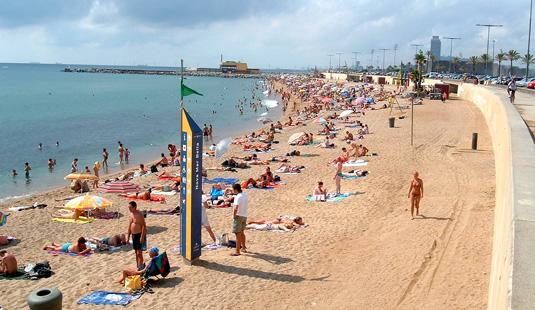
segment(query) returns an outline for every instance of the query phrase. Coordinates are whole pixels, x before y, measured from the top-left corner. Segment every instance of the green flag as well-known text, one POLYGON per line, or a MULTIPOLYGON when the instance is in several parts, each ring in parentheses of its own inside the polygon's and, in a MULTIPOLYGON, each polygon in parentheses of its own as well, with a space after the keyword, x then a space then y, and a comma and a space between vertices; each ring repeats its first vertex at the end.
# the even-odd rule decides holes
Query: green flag
POLYGON ((181 86, 181 95, 184 97, 189 95, 194 94, 198 95, 203 96, 202 94, 190 88, 182 83, 181 86))

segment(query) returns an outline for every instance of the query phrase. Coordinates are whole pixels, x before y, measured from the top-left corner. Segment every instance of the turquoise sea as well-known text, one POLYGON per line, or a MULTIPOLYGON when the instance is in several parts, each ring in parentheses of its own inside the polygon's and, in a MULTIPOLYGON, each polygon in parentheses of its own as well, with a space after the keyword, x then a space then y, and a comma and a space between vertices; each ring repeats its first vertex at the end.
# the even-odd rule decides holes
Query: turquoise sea
MULTIPOLYGON (((79 170, 101 160, 102 148, 107 148, 110 153, 110 172, 132 167, 158 158, 160 153, 167 152, 167 143, 179 144, 179 76, 130 75, 87 73, 67 73, 60 71, 68 65, 24 64, 0 64, 0 199, 25 195, 69 184, 62 178, 70 172, 70 164, 74 157, 79 159, 79 170), (129 165, 119 166, 117 151, 117 141, 121 141, 131 152, 129 165), (32 166, 31 177, 26 180, 23 169, 26 161, 32 166), (48 158, 56 159, 58 165, 52 170, 47 169, 48 158), (11 177, 11 169, 17 169, 18 177, 11 177), (43 149, 39 150, 38 143, 43 143, 43 149)), ((247 103, 244 115, 240 115, 236 108, 237 101, 246 99, 249 103, 253 95, 257 98, 264 98, 261 79, 202 77, 186 77, 185 83, 205 96, 188 96, 185 101, 187 109, 201 127, 205 124, 212 124, 214 128, 214 143, 221 139, 261 126, 256 119, 267 110, 263 107, 254 113, 247 103)), ((281 114, 280 108, 270 109, 268 116, 276 120, 281 114)), ((83 68, 82 64, 69 66, 83 68)), ((142 69, 154 69, 149 66, 142 69)))

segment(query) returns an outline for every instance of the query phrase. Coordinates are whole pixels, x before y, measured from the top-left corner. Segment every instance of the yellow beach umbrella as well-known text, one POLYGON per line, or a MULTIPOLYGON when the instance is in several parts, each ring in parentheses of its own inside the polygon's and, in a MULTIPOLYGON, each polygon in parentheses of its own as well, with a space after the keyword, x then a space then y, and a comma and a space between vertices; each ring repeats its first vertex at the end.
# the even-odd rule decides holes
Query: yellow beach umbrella
POLYGON ((65 180, 97 180, 100 179, 96 176, 91 174, 83 173, 72 173, 64 177, 65 180))
POLYGON ((87 194, 87 195, 77 197, 69 201, 65 206, 66 209, 78 209, 82 210, 101 209, 109 207, 113 204, 111 201, 102 197, 87 194))

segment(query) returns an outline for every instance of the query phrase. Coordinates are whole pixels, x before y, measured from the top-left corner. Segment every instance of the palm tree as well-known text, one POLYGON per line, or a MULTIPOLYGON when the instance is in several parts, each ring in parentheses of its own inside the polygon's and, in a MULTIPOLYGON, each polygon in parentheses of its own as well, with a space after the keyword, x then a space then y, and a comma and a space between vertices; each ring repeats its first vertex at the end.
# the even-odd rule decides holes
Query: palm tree
POLYGON ((496 55, 496 59, 498 62, 498 76, 501 76, 501 62, 505 60, 506 59, 506 55, 500 48, 500 52, 496 55))
POLYGON ((535 58, 534 56, 530 54, 527 54, 521 57, 521 59, 522 63, 525 64, 534 64, 535 62, 535 58))
POLYGON ((454 57, 451 59, 453 70, 453 72, 456 73, 456 67, 460 62, 460 58, 458 57, 454 57))
POLYGON ((506 53, 506 56, 509 61, 510 59, 510 75, 514 74, 513 73, 513 61, 518 61, 516 60, 520 59, 520 54, 515 50, 511 50, 506 53))
POLYGON ((418 72, 413 72, 415 83, 416 81, 417 90, 421 90, 422 76, 422 65, 425 64, 426 60, 425 56, 421 50, 415 55, 415 59, 416 63, 418 69, 416 71, 418 72))
POLYGON ((479 62, 479 57, 475 56, 471 56, 468 58, 468 62, 472 65, 472 73, 475 73, 475 67, 479 62))

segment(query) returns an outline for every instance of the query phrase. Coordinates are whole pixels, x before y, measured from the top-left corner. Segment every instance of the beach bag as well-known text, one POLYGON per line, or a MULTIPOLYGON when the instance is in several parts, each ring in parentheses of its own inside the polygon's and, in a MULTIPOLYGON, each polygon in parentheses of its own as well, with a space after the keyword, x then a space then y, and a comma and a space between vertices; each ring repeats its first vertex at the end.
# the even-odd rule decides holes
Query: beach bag
POLYGON ((128 276, 125 280, 124 284, 126 289, 129 291, 133 291, 138 290, 142 288, 142 284, 141 277, 140 275, 136 275, 132 276, 128 276))

